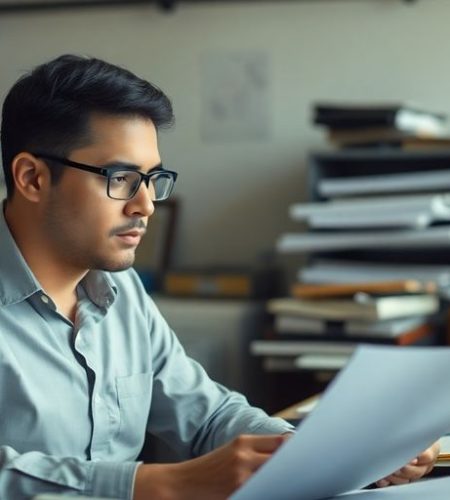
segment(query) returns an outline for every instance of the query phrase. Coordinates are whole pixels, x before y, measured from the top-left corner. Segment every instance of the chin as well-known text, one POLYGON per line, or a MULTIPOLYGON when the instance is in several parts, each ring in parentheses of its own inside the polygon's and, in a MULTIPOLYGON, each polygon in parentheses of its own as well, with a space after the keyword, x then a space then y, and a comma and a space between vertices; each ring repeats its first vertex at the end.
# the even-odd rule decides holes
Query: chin
POLYGON ((109 266, 104 266, 101 270, 109 272, 117 272, 124 271, 132 267, 132 263, 130 264, 117 265, 109 266))
POLYGON ((134 253, 133 256, 126 259, 116 260, 108 259, 104 259, 98 262, 94 269, 110 272, 118 272, 126 270, 132 267, 134 263, 134 253))

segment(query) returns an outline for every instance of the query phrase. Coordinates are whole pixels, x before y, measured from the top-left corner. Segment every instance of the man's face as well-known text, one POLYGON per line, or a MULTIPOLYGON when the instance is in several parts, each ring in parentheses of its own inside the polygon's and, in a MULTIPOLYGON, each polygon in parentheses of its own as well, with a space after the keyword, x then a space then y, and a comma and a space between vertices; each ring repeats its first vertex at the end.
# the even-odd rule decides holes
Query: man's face
MULTIPOLYGON (((58 184, 50 188, 44 211, 44 229, 48 240, 57 257, 70 267, 81 270, 98 269, 117 271, 130 267, 134 263, 135 250, 146 227, 148 218, 154 211, 151 194, 143 182, 132 200, 116 200, 107 197, 106 189, 107 183, 106 177, 68 167, 60 167, 66 169, 58 184)), ((138 166, 140 171, 146 173, 160 163, 156 130, 151 121, 140 118, 128 118, 104 116, 95 116, 90 120, 91 145, 73 151, 68 157, 70 160, 99 167, 119 163, 138 166)))

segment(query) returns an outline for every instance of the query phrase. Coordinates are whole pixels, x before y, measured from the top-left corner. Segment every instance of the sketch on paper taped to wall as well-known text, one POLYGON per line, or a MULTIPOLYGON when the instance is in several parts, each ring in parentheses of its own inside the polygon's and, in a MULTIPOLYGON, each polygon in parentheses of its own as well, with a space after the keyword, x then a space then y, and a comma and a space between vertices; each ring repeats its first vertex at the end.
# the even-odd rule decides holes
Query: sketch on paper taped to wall
POLYGON ((268 53, 260 50, 244 51, 211 51, 202 56, 201 67, 201 97, 202 101, 201 120, 201 136, 207 142, 256 141, 266 140, 270 137, 271 107, 269 63, 268 53))

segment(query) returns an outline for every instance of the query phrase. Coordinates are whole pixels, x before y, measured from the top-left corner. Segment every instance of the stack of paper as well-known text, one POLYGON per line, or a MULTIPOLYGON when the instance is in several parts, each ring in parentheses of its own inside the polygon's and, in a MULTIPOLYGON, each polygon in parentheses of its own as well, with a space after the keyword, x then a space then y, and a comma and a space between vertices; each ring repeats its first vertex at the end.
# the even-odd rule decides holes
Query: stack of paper
MULTIPOLYGON (((450 378, 447 373, 450 362, 450 348, 418 348, 362 347, 353 356, 349 363, 334 380, 308 418, 298 427, 295 435, 289 440, 231 498, 235 500, 319 500, 354 491, 391 474, 409 462, 450 429, 450 378)), ((449 483, 444 481, 399 487, 406 493, 391 498, 449 499, 449 483), (420 493, 408 497, 417 487, 420 493)), ((389 499, 381 495, 372 499, 389 499)), ((387 496, 390 490, 395 495, 395 490, 385 489, 387 496)))
POLYGON ((417 192, 440 191, 442 187, 450 185, 450 171, 446 169, 421 172, 413 172, 378 175, 347 177, 325 178, 320 180, 318 184, 318 191, 320 195, 326 198, 335 198, 349 196, 359 196, 373 194, 417 192))
POLYGON ((297 277, 300 282, 307 283, 356 283, 386 280, 407 280, 412 279, 424 282, 435 282, 441 287, 447 287, 450 283, 450 266, 446 265, 421 264, 412 264, 373 262, 366 262, 353 260, 323 259, 315 259, 311 263, 299 270, 297 277))
POLYGON ((362 231, 318 232, 300 233, 288 233, 281 236, 277 242, 277 250, 282 253, 292 253, 316 251, 335 251, 365 249, 406 249, 410 248, 419 249, 433 249, 445 247, 450 247, 450 225, 434 227, 429 227, 422 229, 409 229, 362 231))
POLYGON ((332 299, 310 300, 291 298, 271 299, 268 303, 268 311, 273 314, 281 313, 287 315, 325 318, 331 320, 361 319, 366 320, 380 320, 404 317, 415 315, 431 314, 437 311, 439 306, 439 300, 435 295, 427 294, 394 295, 377 297, 361 294, 349 299, 332 299))
POLYGON ((450 220, 450 197, 448 193, 438 194, 391 196, 341 200, 318 203, 297 203, 290 207, 290 215, 293 220, 306 220, 311 228, 361 228, 384 227, 425 227, 436 221, 450 220))

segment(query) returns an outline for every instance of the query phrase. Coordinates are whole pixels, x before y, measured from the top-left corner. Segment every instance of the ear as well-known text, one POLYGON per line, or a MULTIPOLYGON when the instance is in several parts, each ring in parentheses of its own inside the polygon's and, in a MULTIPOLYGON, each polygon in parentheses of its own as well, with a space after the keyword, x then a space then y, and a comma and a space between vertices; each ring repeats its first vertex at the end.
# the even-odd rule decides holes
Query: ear
POLYGON ((40 201, 45 190, 50 184, 50 173, 48 168, 43 161, 26 152, 17 154, 13 161, 11 169, 16 191, 20 193, 24 198, 31 202, 35 203, 40 201))

